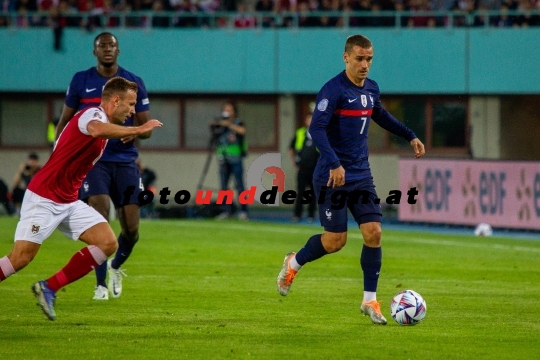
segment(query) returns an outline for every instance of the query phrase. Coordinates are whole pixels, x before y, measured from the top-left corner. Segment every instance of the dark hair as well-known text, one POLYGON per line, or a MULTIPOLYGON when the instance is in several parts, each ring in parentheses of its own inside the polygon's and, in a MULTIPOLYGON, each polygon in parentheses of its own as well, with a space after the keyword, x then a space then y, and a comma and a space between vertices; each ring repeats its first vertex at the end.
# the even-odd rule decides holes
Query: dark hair
POLYGON ((30 154, 29 152, 28 159, 39 160, 39 156, 36 154, 38 153, 32 152, 30 154))
POLYGON ((95 46, 99 39, 104 36, 109 36, 113 37, 116 41, 117 47, 119 43, 117 37, 113 34, 109 32, 103 32, 99 34, 94 38, 94 46, 95 46))
POLYGON ((222 109, 225 105, 229 105, 232 106, 232 107, 234 111, 235 115, 238 115, 237 107, 236 104, 231 101, 225 101, 222 105, 222 109))
POLYGON ((117 76, 112 78, 106 82, 102 94, 102 99, 108 100, 115 94, 119 94, 122 99, 126 93, 130 90, 136 92, 138 91, 138 87, 136 83, 117 76))
POLYGON ((347 38, 345 45, 345 52, 349 53, 353 50, 351 49, 355 46, 358 46, 364 49, 368 49, 373 47, 372 42, 366 37, 362 35, 358 34, 356 35, 352 35, 347 38))

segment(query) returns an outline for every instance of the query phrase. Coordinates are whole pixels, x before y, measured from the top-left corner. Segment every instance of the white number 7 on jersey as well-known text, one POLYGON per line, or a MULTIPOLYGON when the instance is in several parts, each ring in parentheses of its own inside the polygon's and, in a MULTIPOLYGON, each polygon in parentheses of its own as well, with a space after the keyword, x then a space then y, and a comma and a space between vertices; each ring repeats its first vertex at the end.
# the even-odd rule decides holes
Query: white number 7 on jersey
POLYGON ((360 131, 360 134, 363 134, 364 129, 367 121, 367 117, 361 117, 361 119, 363 122, 362 127, 360 131))

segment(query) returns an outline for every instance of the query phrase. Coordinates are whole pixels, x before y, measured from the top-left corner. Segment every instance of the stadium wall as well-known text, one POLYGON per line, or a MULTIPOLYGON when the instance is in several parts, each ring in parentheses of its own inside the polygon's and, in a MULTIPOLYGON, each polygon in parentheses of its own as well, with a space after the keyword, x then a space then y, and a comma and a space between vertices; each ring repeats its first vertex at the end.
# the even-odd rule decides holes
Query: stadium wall
MULTIPOLYGON (((342 51, 345 37, 359 30, 327 29, 300 30, 296 29, 264 30, 163 30, 149 29, 145 30, 116 30, 120 43, 120 64, 143 77, 150 92, 173 93, 294 93, 317 92, 326 80, 343 69, 342 51)), ((385 93, 404 94, 523 94, 540 93, 540 74, 537 70, 537 42, 540 37, 540 29, 455 29, 361 29, 363 33, 374 41, 376 58, 370 76, 377 80, 385 93)), ((32 91, 47 92, 64 91, 74 72, 94 65, 91 43, 96 34, 80 30, 65 30, 63 50, 57 53, 53 49, 53 32, 49 29, 0 30, 0 45, 3 49, 0 67, 0 91, 32 91)))

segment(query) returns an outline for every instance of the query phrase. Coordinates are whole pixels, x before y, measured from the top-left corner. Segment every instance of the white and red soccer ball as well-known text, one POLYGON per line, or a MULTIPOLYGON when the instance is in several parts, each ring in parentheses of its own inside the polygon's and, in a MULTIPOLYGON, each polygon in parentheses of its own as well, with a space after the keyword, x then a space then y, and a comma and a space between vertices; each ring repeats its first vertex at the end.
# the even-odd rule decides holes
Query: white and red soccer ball
POLYGON ((426 312, 426 303, 422 296, 413 290, 404 290, 395 295, 391 303, 390 309, 392 318, 400 325, 415 325, 424 319, 426 312))

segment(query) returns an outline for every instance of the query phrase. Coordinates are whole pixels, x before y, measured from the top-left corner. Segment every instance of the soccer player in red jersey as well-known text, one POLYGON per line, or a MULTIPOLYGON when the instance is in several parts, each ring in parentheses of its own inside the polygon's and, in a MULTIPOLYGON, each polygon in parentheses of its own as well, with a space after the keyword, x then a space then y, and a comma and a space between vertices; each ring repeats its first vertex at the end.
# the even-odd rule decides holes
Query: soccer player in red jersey
POLYGON ((24 197, 21 209, 21 217, 16 229, 14 246, 10 254, 0 258, 0 282, 16 272, 22 269, 32 261, 44 240, 56 229, 74 240, 80 240, 88 245, 73 256, 66 266, 48 279, 34 283, 31 288, 45 314, 51 321, 56 319, 54 308, 56 293, 59 289, 79 279, 104 262, 115 252, 118 246, 114 232, 106 220, 94 209, 78 199, 78 191, 85 176, 100 158, 109 139, 121 138, 143 134, 163 124, 157 120, 151 120, 140 126, 122 126, 126 120, 134 114, 137 95, 137 84, 120 77, 116 77, 109 80, 104 87, 100 106, 93 106, 77 112, 62 132, 48 161, 30 182, 24 197))
MULTIPOLYGON (((144 139, 151 137, 151 132, 121 139, 111 139, 107 144, 102 156, 85 178, 79 191, 79 198, 98 211, 104 218, 109 219, 111 201, 115 207, 121 227, 121 232, 118 237, 118 250, 112 259, 96 268, 96 285, 94 293, 94 300, 108 300, 110 295, 115 298, 122 295, 122 277, 124 273, 121 268, 130 256, 139 238, 140 206, 138 200, 139 195, 144 189, 136 160, 138 156, 138 151, 134 143, 135 138, 144 139), (133 190, 131 196, 124 195, 129 188, 133 190), (109 278, 107 283, 107 273, 109 278)), ((62 113, 57 128, 57 137, 76 112, 89 106, 99 106, 101 99, 103 86, 112 77, 119 76, 137 84, 138 88, 134 114, 125 121, 126 126, 142 125, 150 119, 150 103, 144 82, 140 77, 118 65, 120 51, 118 39, 112 33, 104 32, 97 35, 94 40, 94 54, 97 60, 97 65, 75 74, 69 85, 62 113)))

